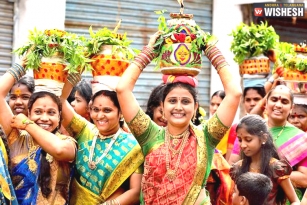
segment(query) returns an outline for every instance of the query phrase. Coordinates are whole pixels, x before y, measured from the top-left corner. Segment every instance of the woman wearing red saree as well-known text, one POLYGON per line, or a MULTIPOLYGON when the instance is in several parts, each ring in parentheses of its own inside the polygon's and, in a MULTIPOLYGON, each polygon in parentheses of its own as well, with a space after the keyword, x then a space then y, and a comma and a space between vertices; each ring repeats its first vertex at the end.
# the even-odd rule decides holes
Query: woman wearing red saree
POLYGON ((192 124, 191 120, 198 106, 195 88, 195 80, 186 76, 177 76, 171 79, 164 75, 164 80, 168 80, 172 79, 172 83, 167 83, 163 93, 162 104, 163 113, 168 122, 165 128, 159 126, 151 120, 142 110, 135 99, 132 91, 137 80, 141 72, 148 63, 140 64, 139 61, 144 62, 144 54, 147 60, 154 58, 152 47, 159 34, 155 34, 151 39, 148 46, 145 47, 142 52, 126 70, 117 86, 117 93, 120 104, 122 108, 122 113, 129 127, 141 146, 145 156, 144 171, 142 182, 142 193, 141 200, 142 204, 210 204, 209 198, 204 187, 210 171, 211 162, 215 147, 227 131, 233 120, 240 101, 241 93, 240 87, 233 78, 226 62, 219 50, 214 46, 207 46, 205 52, 211 61, 218 56, 212 54, 213 49, 217 55, 221 56, 221 61, 213 63, 217 70, 223 84, 226 96, 213 117, 208 120, 208 122, 197 127, 192 124))

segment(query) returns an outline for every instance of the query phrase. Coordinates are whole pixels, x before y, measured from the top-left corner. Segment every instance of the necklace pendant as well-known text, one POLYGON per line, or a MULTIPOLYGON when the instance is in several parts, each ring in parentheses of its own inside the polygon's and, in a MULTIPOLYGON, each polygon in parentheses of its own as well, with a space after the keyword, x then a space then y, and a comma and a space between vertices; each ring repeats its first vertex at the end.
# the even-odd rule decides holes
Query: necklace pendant
POLYGON ((91 170, 94 170, 96 167, 96 165, 94 161, 90 161, 89 160, 88 165, 91 170))
POLYGON ((169 169, 169 171, 168 169, 166 175, 169 180, 169 181, 173 181, 176 177, 176 175, 175 170, 173 170, 169 169))

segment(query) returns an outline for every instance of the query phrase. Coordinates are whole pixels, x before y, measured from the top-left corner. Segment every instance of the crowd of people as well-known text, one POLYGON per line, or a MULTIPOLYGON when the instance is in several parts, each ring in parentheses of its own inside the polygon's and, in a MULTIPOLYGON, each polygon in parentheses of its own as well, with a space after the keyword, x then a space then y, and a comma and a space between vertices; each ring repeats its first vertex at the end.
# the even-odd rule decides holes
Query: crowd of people
MULTIPOLYGON (((13 65, 0 79, 0 122, 1 126, 0 179, 0 203, 16 205, 39 204, 77 204, 131 205, 138 204, 188 204, 237 205, 241 204, 260 205, 307 204, 307 194, 304 195, 307 184, 307 153, 305 149, 307 142, 307 107, 303 104, 294 104, 294 97, 290 89, 269 80, 263 85, 258 84, 244 87, 243 91, 218 48, 210 45, 204 48, 206 55, 215 68, 224 88, 214 93, 211 98, 209 119, 205 120, 198 102, 195 79, 187 76, 163 76, 163 82, 154 89, 148 99, 147 109, 143 111, 134 96, 133 89, 141 73, 154 57, 153 47, 160 33, 156 33, 151 38, 148 44, 125 71, 116 87, 106 90, 100 90, 93 92, 89 83, 81 78, 79 73, 69 74, 59 98, 53 93, 44 91, 36 92, 33 78, 25 75, 24 67, 27 59, 13 65), (246 115, 238 121, 234 121, 242 97, 246 115)), ((273 74, 275 82, 279 76, 273 74)))

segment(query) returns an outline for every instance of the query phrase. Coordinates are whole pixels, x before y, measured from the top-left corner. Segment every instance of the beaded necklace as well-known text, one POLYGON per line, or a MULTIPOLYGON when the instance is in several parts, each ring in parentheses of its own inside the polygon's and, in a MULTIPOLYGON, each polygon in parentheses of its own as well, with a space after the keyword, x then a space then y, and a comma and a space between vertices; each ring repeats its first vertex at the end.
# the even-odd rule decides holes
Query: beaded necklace
POLYGON ((117 133, 112 135, 106 136, 102 135, 98 132, 99 133, 95 135, 92 142, 89 153, 89 158, 88 165, 91 170, 92 170, 96 169, 97 165, 108 153, 121 132, 121 129, 120 129, 116 132, 117 133), (102 155, 94 161, 93 160, 94 151, 96 144, 97 138, 99 135, 99 138, 104 140, 105 139, 112 138, 106 149, 104 151, 102 155))

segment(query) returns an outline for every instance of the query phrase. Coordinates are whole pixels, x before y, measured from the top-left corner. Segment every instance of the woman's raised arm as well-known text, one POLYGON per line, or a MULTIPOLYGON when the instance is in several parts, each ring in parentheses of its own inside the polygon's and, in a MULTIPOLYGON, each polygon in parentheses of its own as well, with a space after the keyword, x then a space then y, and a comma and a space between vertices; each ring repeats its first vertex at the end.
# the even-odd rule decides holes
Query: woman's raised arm
POLYGON ((71 105, 68 103, 67 98, 69 97, 70 93, 75 85, 81 80, 81 75, 78 73, 74 73, 70 74, 65 82, 64 86, 62 90, 62 94, 61 94, 60 98, 62 105, 62 114, 61 114, 63 119, 62 121, 62 125, 65 127, 67 127, 72 120, 75 114, 75 112, 71 105))
POLYGON ((14 64, 11 68, 9 68, 5 74, 0 78, 0 114, 1 112, 0 119, 0 123, 3 129, 4 133, 8 136, 10 133, 12 129, 10 124, 13 116, 13 113, 6 100, 6 97, 13 86, 15 82, 17 82, 24 74, 25 76, 25 70, 22 66, 18 64, 14 64))
POLYGON ((126 122, 130 122, 136 115, 139 111, 140 107, 132 92, 136 82, 144 68, 147 66, 154 57, 153 50, 153 46, 160 34, 160 31, 159 31, 153 35, 150 40, 147 47, 146 45, 141 53, 136 57, 133 63, 131 63, 122 76, 117 86, 116 90, 118 99, 120 104, 121 110, 126 122))
POLYGON ((205 50, 205 54, 216 69, 222 82, 226 95, 218 108, 216 112, 218 117, 225 126, 231 126, 241 99, 242 91, 238 79, 235 79, 233 73, 240 73, 237 71, 233 71, 231 72, 228 64, 219 50, 216 46, 208 45, 205 50))

